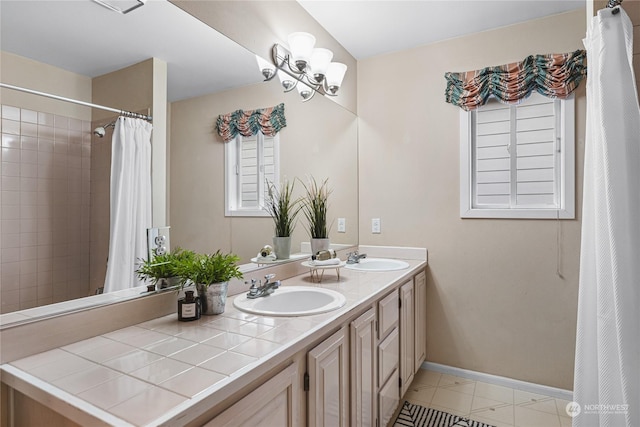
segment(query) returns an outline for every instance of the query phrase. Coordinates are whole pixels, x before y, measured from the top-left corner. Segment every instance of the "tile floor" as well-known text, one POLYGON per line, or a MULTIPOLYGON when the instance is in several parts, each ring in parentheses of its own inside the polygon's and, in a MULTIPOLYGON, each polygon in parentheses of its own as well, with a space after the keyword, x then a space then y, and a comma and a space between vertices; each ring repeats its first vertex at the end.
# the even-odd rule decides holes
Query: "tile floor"
POLYGON ((568 401, 547 396, 530 393, 506 387, 449 375, 423 369, 418 372, 403 399, 415 404, 436 409, 465 417, 499 427, 571 427, 571 420, 565 412, 565 407, 568 401))

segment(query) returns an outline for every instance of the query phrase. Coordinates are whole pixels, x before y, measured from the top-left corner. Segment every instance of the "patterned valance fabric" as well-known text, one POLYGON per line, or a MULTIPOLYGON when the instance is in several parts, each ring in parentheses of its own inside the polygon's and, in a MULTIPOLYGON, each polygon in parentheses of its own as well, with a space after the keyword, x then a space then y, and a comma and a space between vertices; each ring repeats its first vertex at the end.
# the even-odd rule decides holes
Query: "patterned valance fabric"
POLYGON ((286 121, 284 113, 284 104, 282 103, 274 107, 246 111, 240 110, 225 114, 219 116, 216 122, 216 129, 225 142, 232 140, 239 134, 243 136, 251 136, 260 131, 266 136, 275 136, 282 128, 286 127, 286 121))
POLYGON ((481 70, 464 72, 449 72, 444 75, 447 81, 446 95, 446 102, 456 105, 467 111, 473 110, 485 104, 491 95, 495 96, 500 102, 511 104, 517 104, 529 96, 533 90, 547 97, 564 99, 570 95, 579 85, 587 73, 586 58, 586 51, 581 50, 570 53, 561 54, 531 55, 520 62, 485 68, 481 70))

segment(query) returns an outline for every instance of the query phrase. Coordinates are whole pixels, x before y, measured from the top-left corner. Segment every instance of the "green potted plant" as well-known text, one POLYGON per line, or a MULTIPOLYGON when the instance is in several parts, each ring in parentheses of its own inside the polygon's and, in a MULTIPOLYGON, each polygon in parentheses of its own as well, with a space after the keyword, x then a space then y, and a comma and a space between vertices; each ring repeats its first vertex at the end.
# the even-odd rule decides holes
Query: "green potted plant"
POLYGON ((238 268, 237 263, 241 258, 233 254, 224 254, 219 250, 213 254, 196 254, 192 257, 183 259, 177 263, 175 271, 180 276, 183 286, 189 282, 195 284, 201 302, 202 314, 210 315, 223 313, 225 307, 229 280, 236 278, 241 279, 243 275, 238 268))
POLYGON ((295 182, 290 182, 286 181, 280 184, 279 190, 274 183, 267 182, 268 196, 266 201, 265 208, 272 218, 274 222, 274 229, 273 246, 277 259, 290 259, 291 237, 296 224, 295 222, 301 208, 300 199, 294 199, 293 194, 295 182))
POLYGON ((310 241, 312 254, 316 254, 319 250, 328 250, 330 242, 329 237, 329 227, 327 221, 328 198, 331 192, 328 186, 328 177, 319 186, 314 177, 310 177, 309 181, 307 185, 303 184, 306 193, 302 203, 302 209, 308 223, 308 230, 310 237, 310 241))
POLYGON ((150 258, 140 260, 139 266, 136 270, 136 274, 139 279, 145 281, 152 281, 158 290, 179 285, 180 279, 175 270, 178 262, 182 259, 193 257, 195 254, 191 251, 186 251, 177 246, 172 252, 168 252, 164 254, 157 254, 156 250, 152 251, 154 255, 150 258))

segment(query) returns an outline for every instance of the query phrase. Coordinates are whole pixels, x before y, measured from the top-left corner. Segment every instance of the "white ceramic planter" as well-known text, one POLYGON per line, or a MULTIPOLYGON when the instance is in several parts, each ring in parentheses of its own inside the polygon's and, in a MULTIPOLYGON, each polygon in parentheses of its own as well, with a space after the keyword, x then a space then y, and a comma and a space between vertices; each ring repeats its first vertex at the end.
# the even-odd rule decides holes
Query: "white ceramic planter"
POLYGON ((278 260, 285 259, 289 259, 291 251, 291 236, 283 237, 277 237, 273 236, 273 247, 278 260))
POLYGON ((330 239, 328 238, 311 238, 310 240, 311 250, 312 254, 316 255, 319 251, 324 250, 328 250, 330 246, 330 239))

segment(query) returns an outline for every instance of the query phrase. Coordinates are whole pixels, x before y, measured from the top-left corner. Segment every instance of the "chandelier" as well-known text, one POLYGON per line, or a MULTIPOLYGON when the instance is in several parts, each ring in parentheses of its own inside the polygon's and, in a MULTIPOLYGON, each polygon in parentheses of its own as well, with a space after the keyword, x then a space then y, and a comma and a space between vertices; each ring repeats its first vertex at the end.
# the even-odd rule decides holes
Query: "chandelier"
POLYGON ((272 49, 272 64, 260 57, 256 56, 259 67, 266 81, 270 81, 277 75, 286 93, 296 88, 304 102, 310 100, 316 92, 328 96, 336 96, 347 69, 345 63, 331 62, 334 54, 328 49, 314 47, 316 40, 313 35, 303 32, 295 32, 288 36, 288 42, 289 48, 275 43, 272 49))

